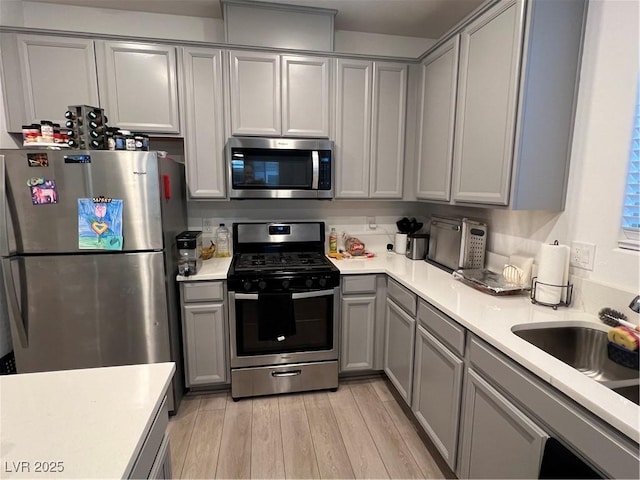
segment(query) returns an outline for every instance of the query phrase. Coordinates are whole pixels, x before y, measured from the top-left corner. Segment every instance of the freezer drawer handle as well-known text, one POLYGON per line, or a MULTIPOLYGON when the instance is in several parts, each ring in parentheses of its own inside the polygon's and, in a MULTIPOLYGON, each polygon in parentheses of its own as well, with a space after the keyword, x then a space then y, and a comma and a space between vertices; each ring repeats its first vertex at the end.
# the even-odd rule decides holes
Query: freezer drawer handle
POLYGON ((297 370, 283 371, 279 371, 281 372, 275 371, 271 372, 272 377, 290 377, 297 376, 301 375, 302 371, 299 369, 295 369, 297 370))

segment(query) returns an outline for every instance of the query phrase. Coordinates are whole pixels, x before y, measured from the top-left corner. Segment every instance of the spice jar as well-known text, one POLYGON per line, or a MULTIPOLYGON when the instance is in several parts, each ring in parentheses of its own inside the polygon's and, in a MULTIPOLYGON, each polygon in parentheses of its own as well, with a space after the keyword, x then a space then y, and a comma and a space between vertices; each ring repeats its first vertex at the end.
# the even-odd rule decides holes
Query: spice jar
POLYGON ((23 143, 27 144, 37 143, 41 134, 40 130, 40 126, 37 124, 30 125, 22 125, 23 143))
POLYGON ((41 136, 40 141, 43 143, 54 143, 54 129, 52 121, 43 120, 39 123, 41 124, 40 128, 41 136))

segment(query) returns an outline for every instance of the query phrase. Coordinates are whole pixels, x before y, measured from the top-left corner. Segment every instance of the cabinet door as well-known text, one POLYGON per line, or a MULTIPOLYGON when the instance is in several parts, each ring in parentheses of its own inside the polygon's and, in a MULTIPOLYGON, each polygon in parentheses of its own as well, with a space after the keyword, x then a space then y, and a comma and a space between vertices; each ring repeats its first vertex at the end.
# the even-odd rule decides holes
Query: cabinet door
POLYGON ((307 137, 329 137, 330 75, 331 59, 316 57, 283 56, 281 60, 282 64, 282 136, 307 137))
POLYGON ((522 4, 520 0, 508 0, 500 3, 466 27, 461 34, 460 66, 454 159, 453 198, 456 202, 468 202, 507 205, 509 200, 510 181, 513 155, 522 29, 522 4))
POLYGON ((233 135, 281 135, 280 56, 276 54, 251 52, 230 51, 230 81, 231 131, 233 135))
POLYGON ((450 195, 455 119, 456 94, 459 48, 459 37, 456 36, 436 50, 424 60, 421 66, 422 73, 418 157, 416 198, 423 199, 449 201, 450 195))
POLYGON ((371 294, 366 296, 347 296, 342 298, 342 337, 340 366, 342 372, 365 370, 372 370, 374 366, 374 341, 376 313, 376 296, 371 294))
POLYGON ((407 403, 411 403, 413 372, 413 362, 415 331, 415 319, 406 313, 391 300, 387 299, 385 331, 384 371, 407 403))
POLYGON ((149 475, 149 479, 156 480, 172 479, 171 457, 169 436, 165 434, 153 464, 149 475))
POLYGON ((106 41, 97 43, 97 53, 100 88, 100 94, 110 125, 137 132, 164 133, 180 133, 176 73, 176 48, 171 46, 106 41))
POLYGON ((183 334, 185 338, 186 382, 188 387, 222 383, 227 382, 227 373, 224 320, 224 306, 221 302, 212 304, 188 304, 184 306, 184 329, 183 334))
POLYGON ((377 198, 402 198, 405 133, 407 83, 408 68, 406 64, 375 62, 373 72, 372 118, 371 139, 372 143, 371 152, 370 197, 377 198))
POLYGON ((335 154, 336 152, 336 198, 367 198, 369 194, 369 184, 371 136, 371 87, 373 63, 369 61, 338 59, 337 64, 335 154))
POLYGON ((415 353, 412 409, 417 419, 429 436, 451 469, 455 469, 459 423, 464 362, 422 327, 418 324, 417 331, 415 353))
POLYGON ((459 478, 538 478, 544 446, 548 435, 508 400, 472 369, 468 369, 465 384, 465 401, 459 474, 459 478))
POLYGON ((181 50, 184 76, 185 107, 185 142, 186 164, 189 193, 192 198, 225 198, 225 190, 224 121, 222 75, 222 51, 217 49, 186 47, 181 50))
MULTIPOLYGON (((40 123, 40 120, 50 120, 63 126, 65 122, 64 114, 69 105, 88 105, 99 106, 98 87, 93 40, 62 37, 31 35, 16 35, 17 49, 22 86, 22 93, 24 101, 24 114, 23 123, 40 123)), ((9 71, 9 65, 5 65, 4 76, 16 75, 16 71, 9 71)), ((11 125, 11 131, 20 131, 19 125, 11 125)), ((14 93, 5 90, 6 96, 14 93)))

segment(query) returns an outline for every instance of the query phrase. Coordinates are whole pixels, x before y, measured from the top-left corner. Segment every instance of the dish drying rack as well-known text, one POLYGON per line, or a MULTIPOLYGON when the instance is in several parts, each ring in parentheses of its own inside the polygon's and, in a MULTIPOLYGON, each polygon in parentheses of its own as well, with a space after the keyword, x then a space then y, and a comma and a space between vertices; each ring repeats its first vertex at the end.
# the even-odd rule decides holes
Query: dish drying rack
MULTIPOLYGON (((537 281, 537 277, 533 277, 532 282, 532 286, 530 296, 532 303, 551 307, 555 310, 560 306, 566 307, 570 306, 572 300, 573 290, 573 284, 569 283, 565 285, 551 284, 537 281), (560 288, 566 291, 566 300, 555 304, 541 302, 535 298, 535 295, 538 285, 542 285, 552 287, 560 288)), ((560 296, 561 298, 564 296, 562 292, 560 296)))

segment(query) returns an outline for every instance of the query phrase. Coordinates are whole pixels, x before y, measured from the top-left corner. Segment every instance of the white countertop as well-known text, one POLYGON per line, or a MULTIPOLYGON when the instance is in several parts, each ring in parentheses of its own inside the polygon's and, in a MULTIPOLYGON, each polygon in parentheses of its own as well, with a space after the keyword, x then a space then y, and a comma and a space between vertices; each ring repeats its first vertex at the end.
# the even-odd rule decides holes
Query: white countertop
POLYGON ((176 280, 179 281, 192 281, 215 280, 226 280, 228 271, 231 263, 232 257, 225 257, 219 258, 215 257, 208 260, 204 260, 200 269, 197 274, 191 275, 187 277, 181 275, 177 275, 176 280))
POLYGON ((175 363, 137 365, 0 376, 0 478, 124 478, 129 475, 175 372, 175 363), (38 462, 48 462, 42 467, 64 468, 61 472, 37 472, 38 462))
POLYGON ((532 304, 528 296, 494 296, 480 292, 454 279, 452 275, 423 261, 410 260, 402 255, 384 252, 371 259, 357 259, 331 260, 340 270, 341 274, 385 273, 397 281, 526 368, 637 442, 640 442, 640 407, 635 404, 515 335, 511 330, 514 325, 578 320, 592 322, 598 328, 607 329, 596 316, 587 314, 575 308, 559 308, 555 310, 549 307, 532 304))
MULTIPOLYGON (((478 291, 454 279, 452 275, 423 261, 409 260, 403 255, 384 252, 373 258, 330 259, 339 269, 341 274, 387 274, 448 315, 472 332, 613 426, 635 441, 640 443, 640 407, 515 335, 510 330, 514 325, 575 320, 592 322, 599 328, 606 328, 596 316, 587 314, 575 308, 552 308, 532 304, 528 296, 493 296, 478 291)), ((178 281, 225 280, 231 258, 215 258, 204 262, 198 274, 188 277, 177 277, 178 281)))

